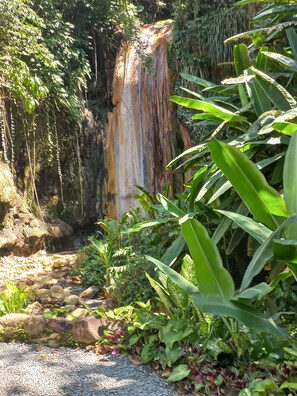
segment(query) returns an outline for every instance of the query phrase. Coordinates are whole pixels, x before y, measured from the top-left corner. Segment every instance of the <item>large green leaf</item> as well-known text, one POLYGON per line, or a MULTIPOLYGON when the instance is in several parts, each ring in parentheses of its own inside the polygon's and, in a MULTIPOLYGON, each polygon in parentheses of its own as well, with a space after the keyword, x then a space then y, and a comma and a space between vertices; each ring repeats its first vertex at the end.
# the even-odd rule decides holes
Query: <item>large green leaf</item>
POLYGON ((287 29, 286 28, 286 33, 290 44, 295 61, 297 61, 297 34, 295 30, 291 27, 287 29))
POLYGON ((218 106, 214 104, 203 101, 191 99, 184 97, 177 96, 173 96, 169 99, 173 102, 188 108, 190 108, 212 114, 214 116, 222 120, 230 122, 237 122, 241 123, 247 120, 243 117, 230 111, 218 106))
POLYGON ((290 269, 295 277, 296 280, 297 278, 297 240, 274 240, 273 243, 273 251, 276 259, 283 261, 287 264, 290 269))
POLYGON ((287 336, 286 332, 280 328, 270 319, 265 318, 263 314, 253 307, 250 307, 246 305, 231 301, 221 296, 202 296, 194 285, 185 279, 179 274, 166 265, 155 259, 149 256, 146 256, 147 260, 152 262, 174 282, 180 286, 192 300, 194 306, 200 311, 224 317, 231 317, 236 319, 241 322, 249 328, 267 332, 281 336, 287 336))
POLYGON ((280 222, 276 216, 283 217, 288 217, 284 201, 275 189, 269 186, 263 175, 254 163, 247 158, 245 154, 234 148, 216 140, 212 139, 208 146, 211 152, 213 160, 229 180, 248 208, 253 215, 255 220, 261 222, 272 229, 276 229, 280 222))
MULTIPOLYGON (((283 175, 284 197, 286 204, 287 209, 290 214, 297 213, 297 134, 295 133, 292 137, 289 145, 287 151, 285 159, 283 175)), ((287 239, 297 239, 297 222, 294 222, 286 227, 285 234, 287 239)))
POLYGON ((179 208, 171 201, 167 198, 165 197, 161 194, 157 194, 157 198, 160 203, 161 203, 165 210, 169 212, 172 216, 179 218, 185 216, 185 212, 183 211, 179 208))
POLYGON ((278 83, 271 77, 259 70, 251 66, 250 70, 256 75, 256 79, 266 95, 277 108, 284 111, 289 110, 296 106, 296 101, 291 95, 282 85, 278 83))
POLYGON ((273 129, 286 135, 291 136, 297 131, 297 124, 286 122, 274 122, 271 126, 273 129))
POLYGON ((217 86, 215 84, 211 82, 195 76, 187 74, 188 73, 180 73, 181 77, 187 80, 188 81, 193 82, 204 87, 213 87, 217 86))
POLYGON ((261 53, 270 59, 277 61, 279 63, 290 70, 297 72, 297 61, 294 60, 284 55, 277 53, 265 51, 262 51, 261 53))
POLYGON ((209 236, 204 226, 195 219, 184 219, 181 220, 181 226, 182 234, 188 246, 195 265, 199 287, 199 291, 204 295, 220 295, 230 299, 234 293, 234 284, 231 276, 227 270, 223 266, 219 252, 214 242, 209 236))
MULTIPOLYGON (((288 22, 277 23, 276 25, 269 27, 264 27, 240 33, 235 35, 228 38, 224 41, 225 44, 230 42, 239 40, 240 39, 251 39, 255 36, 257 36, 263 33, 269 32, 271 34, 275 32, 279 32, 280 30, 288 28, 292 26, 296 26, 297 22, 295 21, 286 21, 288 22)), ((258 2, 258 0, 256 0, 252 2, 258 2)))
POLYGON ((267 18, 271 18, 275 16, 279 17, 281 14, 296 13, 297 11, 297 5, 295 4, 284 4, 286 5, 282 5, 264 10, 265 11, 261 12, 254 17, 254 20, 265 19, 267 18))
POLYGON ((246 301, 246 303, 250 303, 254 300, 259 300, 263 299, 266 295, 272 291, 272 287, 269 286, 266 282, 262 282, 262 283, 256 285, 243 291, 236 296, 236 300, 241 301, 246 301))
POLYGON ((249 89, 248 90, 251 101, 253 104, 256 113, 259 118, 263 113, 264 113, 271 110, 272 108, 271 102, 261 87, 258 81, 254 78, 252 80, 248 81, 247 85, 249 89))
POLYGON ((278 239, 281 235, 284 228, 285 227, 292 222, 294 222, 297 220, 297 216, 293 214, 290 218, 283 222, 257 250, 254 255, 246 270, 241 284, 240 291, 244 290, 248 287, 255 276, 261 272, 267 262, 273 258, 273 243, 274 239, 278 239))
POLYGON ((221 213, 225 216, 226 216, 232 220, 240 227, 254 238, 261 244, 265 243, 265 242, 269 237, 272 233, 273 232, 262 224, 254 221, 254 220, 250 218, 237 213, 221 210, 215 210, 220 213, 221 213))
MULTIPOLYGON (((240 76, 251 64, 251 60, 248 53, 248 49, 246 45, 244 44, 239 44, 234 46, 234 63, 237 77, 238 76, 240 76)), ((241 101, 242 106, 245 106, 249 103, 247 95, 245 89, 244 85, 240 83, 238 86, 239 94, 241 101)))
POLYGON ((234 4, 235 6, 239 6, 255 3, 271 3, 271 0, 243 0, 239 1, 234 4))
POLYGON ((297 264, 297 240, 281 240, 275 239, 273 242, 273 251, 276 259, 289 263, 297 264))
POLYGON ((172 265, 183 251, 185 246, 185 242, 184 238, 180 235, 177 239, 173 241, 173 242, 163 255, 161 258, 162 262, 168 265, 172 265))
MULTIPOLYGON (((230 181, 227 181, 215 191, 211 198, 209 199, 208 204, 210 204, 213 202, 218 198, 225 192, 230 188, 232 187, 232 183, 231 185, 230 181)), ((283 157, 284 156, 284 152, 280 153, 275 155, 275 156, 267 158, 256 163, 256 166, 259 168, 257 169, 262 169, 267 166, 283 157)))

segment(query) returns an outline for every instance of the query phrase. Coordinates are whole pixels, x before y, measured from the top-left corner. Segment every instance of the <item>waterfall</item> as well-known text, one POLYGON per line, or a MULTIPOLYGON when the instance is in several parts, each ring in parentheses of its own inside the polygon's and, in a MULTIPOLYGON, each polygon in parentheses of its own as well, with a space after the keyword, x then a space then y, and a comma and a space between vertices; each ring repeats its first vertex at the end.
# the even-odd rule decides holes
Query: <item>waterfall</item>
POLYGON ((176 183, 172 171, 165 171, 166 165, 176 156, 177 138, 179 133, 186 147, 190 144, 187 134, 178 125, 174 112, 173 106, 169 99, 172 94, 172 76, 168 64, 168 48, 171 37, 172 21, 164 21, 142 27, 138 40, 129 44, 125 43, 120 50, 117 59, 113 82, 113 112, 108 114, 108 123, 106 129, 106 167, 107 175, 105 185, 105 212, 108 216, 116 218, 128 210, 130 206, 136 206, 133 197, 136 191, 135 185, 140 185, 152 193, 160 192, 167 182, 172 186, 176 183))

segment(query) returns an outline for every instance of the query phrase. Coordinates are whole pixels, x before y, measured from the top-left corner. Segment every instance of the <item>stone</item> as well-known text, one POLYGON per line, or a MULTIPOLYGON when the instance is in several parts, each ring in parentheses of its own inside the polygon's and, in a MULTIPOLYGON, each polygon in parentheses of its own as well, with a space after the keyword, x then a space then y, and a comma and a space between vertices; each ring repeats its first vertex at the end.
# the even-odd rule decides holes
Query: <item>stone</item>
POLYGON ((90 299, 80 298, 79 301, 82 305, 94 310, 97 309, 102 306, 102 300, 100 299, 90 299))
POLYGON ((27 314, 17 313, 11 313, 0 317, 0 322, 1 334, 4 338, 11 339, 17 338, 19 334, 19 331, 23 329, 24 321, 29 317, 27 314))
POLYGON ((44 281, 44 284, 48 286, 56 285, 58 282, 58 280, 56 279, 51 279, 44 281))
POLYGON ((74 305, 65 305, 65 310, 66 308, 67 312, 71 312, 75 310, 76 306, 74 305))
POLYGON ((82 267, 88 256, 87 253, 83 252, 82 252, 78 254, 76 258, 73 266, 74 268, 78 268, 82 267))
POLYGON ((60 268, 65 266, 69 266, 70 262, 71 261, 67 258, 60 258, 53 260, 52 265, 53 268, 60 268))
POLYGON ((68 318, 68 320, 75 321, 83 319, 87 316, 89 312, 88 309, 84 308, 77 308, 73 311, 72 311, 68 318))
POLYGON ((43 333, 46 328, 46 322, 42 315, 32 315, 25 319, 23 324, 25 331, 31 335, 37 336, 43 333))
POLYGON ((56 224, 55 224, 50 227, 50 232, 53 238, 57 239, 62 238, 68 237, 73 234, 73 230, 72 226, 65 222, 60 219, 56 219, 56 224))
POLYGON ((103 300, 102 299, 101 305, 104 309, 108 310, 113 309, 116 307, 116 301, 112 298, 108 298, 103 300))
POLYGON ((51 292, 47 289, 39 289, 37 290, 36 290, 35 294, 37 298, 42 298, 49 297, 50 293, 51 292))
POLYGON ((103 319, 97 319, 91 316, 84 319, 77 321, 73 324, 72 332, 74 340, 77 342, 81 342, 87 344, 91 344, 96 342, 101 335, 103 335, 103 332, 106 327, 106 321, 103 319))
POLYGON ((56 302, 61 302, 63 301, 65 296, 64 297, 64 293, 52 293, 51 295, 51 299, 56 302))
POLYGON ((51 295, 56 294, 62 294, 64 291, 63 287, 57 284, 56 285, 52 285, 50 288, 50 293, 51 295))
POLYGON ((63 333, 68 331, 72 329, 73 325, 71 322, 66 319, 62 317, 55 317, 57 318, 53 318, 48 321, 47 326, 50 329, 58 333, 63 333))
POLYGON ((91 286, 85 290, 79 294, 81 298, 92 299, 97 294, 99 293, 99 288, 95 286, 91 286))
POLYGON ((60 346, 58 342, 55 340, 50 340, 47 342, 47 346, 51 348, 58 348, 60 346))
POLYGON ((24 312, 25 313, 29 315, 39 315, 43 313, 43 308, 42 304, 41 304, 37 301, 34 302, 28 305, 24 312))
POLYGON ((70 295, 66 297, 65 298, 63 302, 66 305, 74 305, 74 306, 78 305, 80 301, 78 296, 76 295, 70 295))

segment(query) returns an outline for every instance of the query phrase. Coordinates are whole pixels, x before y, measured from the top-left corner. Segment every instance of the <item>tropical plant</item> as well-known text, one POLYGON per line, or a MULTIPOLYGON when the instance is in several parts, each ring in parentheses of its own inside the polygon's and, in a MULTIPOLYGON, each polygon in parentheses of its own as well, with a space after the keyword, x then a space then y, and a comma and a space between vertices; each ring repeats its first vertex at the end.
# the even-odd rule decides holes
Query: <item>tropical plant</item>
POLYGON ((14 283, 9 281, 5 285, 5 289, 0 292, 0 316, 11 313, 15 313, 22 312, 26 307, 28 303, 29 291, 23 288, 17 287, 14 283))

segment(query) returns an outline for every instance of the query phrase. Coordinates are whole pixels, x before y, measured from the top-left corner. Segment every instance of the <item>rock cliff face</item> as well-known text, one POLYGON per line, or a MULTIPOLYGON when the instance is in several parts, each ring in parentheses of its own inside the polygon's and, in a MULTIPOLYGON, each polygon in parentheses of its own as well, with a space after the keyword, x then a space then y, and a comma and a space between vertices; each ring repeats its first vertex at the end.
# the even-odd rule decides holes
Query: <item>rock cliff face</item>
POLYGON ((181 131, 177 123, 172 104, 169 99, 172 94, 172 77, 168 65, 168 48, 171 37, 172 21, 164 21, 143 28, 137 42, 123 45, 118 55, 113 84, 113 100, 114 108, 113 112, 109 113, 106 131, 106 165, 107 177, 105 187, 105 212, 108 216, 116 218, 135 204, 133 197, 136 191, 135 185, 140 185, 152 193, 161 192, 166 183, 178 188, 171 171, 165 172, 165 166, 176 156, 177 139, 179 135, 184 142, 184 146, 188 146, 189 140, 185 131, 181 131))
POLYGON ((45 224, 31 213, 24 201, 18 193, 15 187, 13 178, 8 166, 0 162, 0 248, 0 255, 13 251, 17 253, 25 254, 43 247, 45 237, 49 235, 49 232, 45 224))

